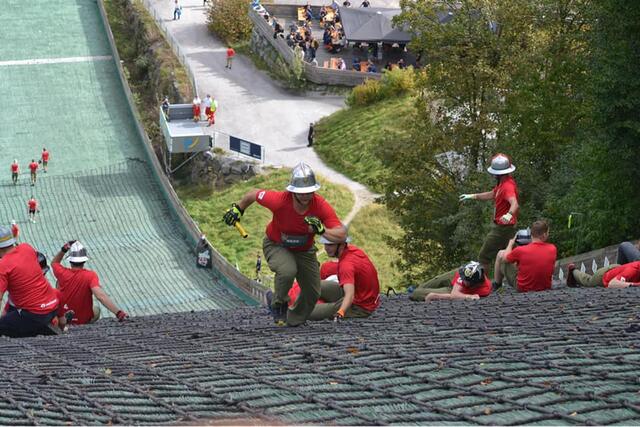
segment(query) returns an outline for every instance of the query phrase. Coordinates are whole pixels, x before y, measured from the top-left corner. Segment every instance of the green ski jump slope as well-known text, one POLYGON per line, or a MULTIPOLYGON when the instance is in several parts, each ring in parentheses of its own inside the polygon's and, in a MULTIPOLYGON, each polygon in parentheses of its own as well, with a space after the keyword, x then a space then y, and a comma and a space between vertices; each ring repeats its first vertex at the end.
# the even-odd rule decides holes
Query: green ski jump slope
POLYGON ((181 225, 173 218, 148 162, 121 84, 96 0, 4 0, 0 12, 0 156, 5 173, 0 175, 0 223, 7 224, 14 218, 21 228, 21 240, 31 244, 52 258, 64 241, 77 238, 87 246, 90 258, 87 267, 98 271, 103 286, 116 302, 133 315, 226 308, 245 305, 238 290, 217 282, 212 272, 196 268, 191 248, 183 236, 181 225), (38 159, 44 146, 51 152, 48 174, 39 169, 37 184, 32 188, 29 183, 28 163, 34 158, 38 159), (35 224, 28 221, 26 203, 32 193, 40 203, 40 213, 35 224), (10 178, 10 165, 14 158, 19 161, 21 172, 18 184, 14 186, 10 178))

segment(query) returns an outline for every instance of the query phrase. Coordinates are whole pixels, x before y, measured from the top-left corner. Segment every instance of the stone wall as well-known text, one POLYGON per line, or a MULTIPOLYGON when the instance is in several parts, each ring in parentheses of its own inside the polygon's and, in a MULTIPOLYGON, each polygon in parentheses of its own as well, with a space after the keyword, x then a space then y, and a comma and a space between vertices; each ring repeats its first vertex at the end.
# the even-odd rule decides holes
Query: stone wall
POLYGON ((211 152, 206 152, 198 154, 193 160, 190 179, 192 184, 201 185, 205 184, 216 189, 221 189, 238 182, 245 181, 257 175, 260 171, 260 166, 256 162, 244 160, 211 152))

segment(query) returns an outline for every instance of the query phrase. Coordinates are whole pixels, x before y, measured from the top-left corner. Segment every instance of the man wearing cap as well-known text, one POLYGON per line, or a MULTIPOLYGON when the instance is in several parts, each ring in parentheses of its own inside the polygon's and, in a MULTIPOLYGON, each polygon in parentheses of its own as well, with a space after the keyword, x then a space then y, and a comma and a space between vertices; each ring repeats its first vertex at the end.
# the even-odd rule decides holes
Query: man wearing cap
POLYGON ((492 291, 491 283, 487 277, 484 269, 481 264, 475 261, 471 261, 461 267, 442 274, 418 286, 410 295, 410 300, 421 302, 423 301, 428 302, 437 299, 468 299, 475 300, 480 298, 489 296, 492 291))
POLYGON ((489 266, 494 259, 498 251, 505 248, 511 238, 515 235, 517 219, 519 211, 517 184, 510 174, 516 169, 509 157, 504 154, 498 153, 491 160, 491 166, 486 170, 496 178, 497 184, 490 192, 471 194, 463 194, 459 196, 460 202, 471 199, 484 200, 494 200, 495 205, 493 222, 489 233, 486 237, 478 257, 485 270, 489 270, 489 266))
POLYGON ((125 320, 128 316, 125 312, 117 307, 106 293, 101 288, 97 274, 83 267, 88 258, 86 249, 79 241, 69 241, 63 245, 52 261, 53 272, 57 279, 57 287, 62 295, 63 305, 58 313, 60 317, 61 327, 65 327, 64 312, 73 311, 72 324, 85 324, 95 322, 100 316, 100 307, 93 304, 93 296, 118 318, 119 322, 125 320), (62 266, 61 261, 67 252, 69 252, 68 260, 71 268, 62 266))
POLYGON ((10 168, 12 177, 12 181, 14 185, 16 185, 18 180, 19 174, 19 167, 18 160, 14 159, 13 163, 12 163, 10 168))
POLYGON ((0 319, 0 336, 19 337, 35 336, 41 334, 52 334, 48 326, 55 316, 59 305, 58 293, 50 285, 42 271, 35 249, 26 243, 15 245, 15 240, 9 228, 0 225, 0 300, 2 300, 5 292, 9 292, 9 304, 7 312, 0 319))
POLYGON ((552 277, 555 265, 557 254, 557 248, 552 244, 547 242, 549 235, 549 227, 546 221, 542 220, 538 220, 533 223, 531 227, 531 243, 527 245, 515 247, 516 237, 512 238, 503 253, 499 255, 505 263, 517 264, 516 273, 518 277, 507 279, 516 284, 516 289, 520 292, 531 292, 542 291, 551 289, 552 283, 552 277))
POLYGON ((271 305, 271 309, 276 325, 298 326, 305 322, 311 313, 320 294, 320 276, 314 241, 314 235, 322 235, 330 241, 338 242, 346 239, 346 231, 330 204, 316 192, 320 187, 311 168, 306 163, 300 163, 293 169, 290 182, 285 191, 275 191, 259 189, 250 190, 226 212, 223 218, 226 224, 233 226, 238 222, 246 209, 255 202, 272 211, 273 217, 266 229, 266 235, 263 241, 263 252, 270 269, 275 272, 275 290, 271 305), (301 287, 301 294, 292 308, 287 309, 288 293, 295 278, 301 287))
POLYGON ((353 245, 349 244, 350 239, 346 238, 338 242, 333 242, 322 236, 319 241, 324 244, 325 250, 328 256, 338 259, 337 274, 338 282, 327 280, 321 281, 321 288, 320 297, 324 302, 317 304, 310 316, 310 320, 317 320, 341 318, 361 318, 370 316, 379 305, 379 280, 375 267, 365 252, 353 245))

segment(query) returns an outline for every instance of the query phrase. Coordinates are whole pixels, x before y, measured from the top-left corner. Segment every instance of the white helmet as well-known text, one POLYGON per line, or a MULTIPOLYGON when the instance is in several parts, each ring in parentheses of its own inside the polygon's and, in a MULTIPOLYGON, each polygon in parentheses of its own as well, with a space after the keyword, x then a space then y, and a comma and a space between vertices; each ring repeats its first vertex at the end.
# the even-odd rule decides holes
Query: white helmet
POLYGON ((319 243, 324 244, 334 244, 347 243, 351 242, 351 240, 349 236, 345 237, 347 238, 340 242, 334 242, 329 240, 323 235, 322 234, 319 238, 319 243))
POLYGON ((303 162, 301 162, 293 169, 290 182, 286 189, 289 192, 302 194, 315 192, 320 189, 320 185, 316 180, 314 173, 310 166, 303 162))
POLYGON ((70 249, 68 259, 70 262, 77 263, 83 263, 88 260, 87 251, 85 247, 78 241, 74 242, 70 249))
POLYGON ((511 162, 510 158, 506 154, 498 153, 492 157, 490 166, 487 170, 490 174, 495 175, 505 175, 513 172, 516 168, 511 162))

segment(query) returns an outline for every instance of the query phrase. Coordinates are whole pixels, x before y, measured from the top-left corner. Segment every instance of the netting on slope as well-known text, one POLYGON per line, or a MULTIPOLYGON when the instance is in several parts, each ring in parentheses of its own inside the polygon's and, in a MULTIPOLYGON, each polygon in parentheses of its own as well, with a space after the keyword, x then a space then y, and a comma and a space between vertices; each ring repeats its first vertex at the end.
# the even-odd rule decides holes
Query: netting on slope
POLYGON ((196 418, 232 418, 272 420, 289 423, 336 424, 507 424, 636 424, 640 422, 640 398, 637 372, 640 361, 638 350, 637 289, 556 291, 527 295, 506 295, 477 302, 417 304, 400 297, 383 300, 383 307, 369 319, 341 322, 321 322, 298 328, 273 328, 263 309, 239 309, 234 311, 186 313, 137 319, 128 325, 109 323, 74 330, 69 336, 1 342, 8 352, 0 356, 0 375, 22 385, 0 393, 0 423, 88 423, 91 417, 101 423, 163 423, 196 418), (18 353, 27 357, 17 359, 8 355, 18 353), (16 408, 11 399, 22 403, 16 408))

